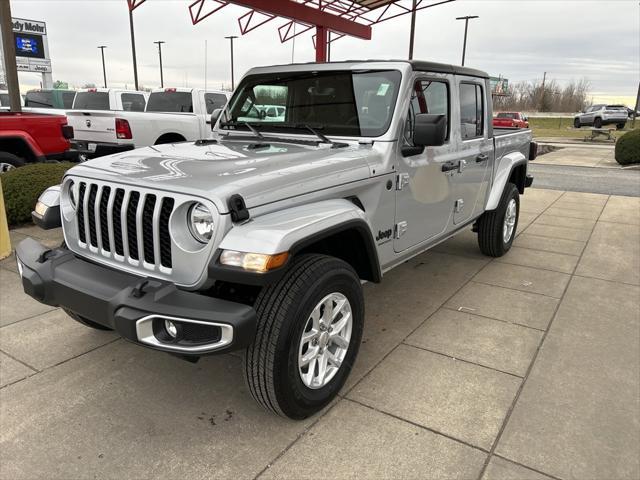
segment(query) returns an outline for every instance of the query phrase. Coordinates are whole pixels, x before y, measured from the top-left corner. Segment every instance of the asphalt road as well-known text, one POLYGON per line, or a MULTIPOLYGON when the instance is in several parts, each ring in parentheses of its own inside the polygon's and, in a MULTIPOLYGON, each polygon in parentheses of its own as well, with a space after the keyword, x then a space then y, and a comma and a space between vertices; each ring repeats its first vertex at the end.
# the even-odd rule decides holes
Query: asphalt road
POLYGON ((529 173, 534 176, 533 188, 540 188, 615 195, 631 196, 640 197, 640 169, 618 169, 564 166, 539 164, 532 162, 529 166, 529 173))

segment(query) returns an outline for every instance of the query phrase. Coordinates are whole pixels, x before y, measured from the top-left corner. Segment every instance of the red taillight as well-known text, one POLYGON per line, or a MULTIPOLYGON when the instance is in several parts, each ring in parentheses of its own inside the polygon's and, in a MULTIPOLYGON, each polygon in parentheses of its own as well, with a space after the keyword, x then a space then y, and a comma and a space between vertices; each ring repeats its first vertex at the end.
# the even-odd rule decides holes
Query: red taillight
POLYGON ((175 88, 167 88, 166 87, 165 92, 169 92, 174 93, 178 90, 175 88))
POLYGON ((94 93, 95 92, 97 92, 97 88, 90 88, 86 91, 94 93))
POLYGON ((132 139, 132 134, 130 126, 126 119, 116 118, 115 121, 116 137, 119 139, 132 139))

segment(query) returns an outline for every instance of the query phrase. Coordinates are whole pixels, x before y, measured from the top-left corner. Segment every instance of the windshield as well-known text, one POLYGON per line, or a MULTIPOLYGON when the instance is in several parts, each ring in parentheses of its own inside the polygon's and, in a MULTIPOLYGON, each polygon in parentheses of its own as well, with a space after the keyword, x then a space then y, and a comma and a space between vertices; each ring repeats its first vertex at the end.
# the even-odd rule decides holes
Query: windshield
POLYGON ((169 90, 169 91, 151 93, 148 100, 146 111, 149 112, 193 112, 192 95, 190 92, 178 92, 169 90))
POLYGON ((75 100, 73 106, 74 109, 92 110, 109 110, 109 94, 106 92, 78 92, 75 97, 75 100))
POLYGON ((244 123, 249 123, 260 131, 287 132, 296 129, 308 134, 308 125, 326 135, 373 137, 380 136, 388 130, 392 117, 402 76, 398 70, 383 71, 316 71, 273 73, 249 76, 244 79, 234 94, 220 124, 223 129, 247 129, 244 123))

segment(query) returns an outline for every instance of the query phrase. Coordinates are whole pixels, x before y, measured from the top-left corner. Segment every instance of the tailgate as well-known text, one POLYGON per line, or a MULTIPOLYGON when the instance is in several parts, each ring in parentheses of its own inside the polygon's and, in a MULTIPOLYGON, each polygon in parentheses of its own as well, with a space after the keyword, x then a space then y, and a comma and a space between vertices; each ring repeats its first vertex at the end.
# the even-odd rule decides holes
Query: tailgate
POLYGON ((115 127, 115 121, 116 113, 111 111, 71 111, 67 113, 68 123, 74 128, 74 139, 100 143, 117 143, 115 127))

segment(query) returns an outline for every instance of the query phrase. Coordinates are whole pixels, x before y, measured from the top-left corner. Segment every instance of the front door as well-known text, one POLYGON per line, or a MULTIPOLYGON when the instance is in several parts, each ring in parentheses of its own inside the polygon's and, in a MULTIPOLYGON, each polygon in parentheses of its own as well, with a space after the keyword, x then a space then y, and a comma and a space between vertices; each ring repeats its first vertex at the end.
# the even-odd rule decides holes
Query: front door
POLYGON ((474 212, 482 211, 489 186, 489 177, 494 159, 493 141, 488 138, 486 120, 486 96, 484 90, 485 85, 482 81, 461 80, 458 85, 460 104, 460 133, 461 137, 460 158, 457 172, 451 178, 453 184, 453 224, 458 225, 470 220, 474 212))
POLYGON ((442 170, 443 165, 456 159, 458 155, 450 139, 450 93, 452 76, 442 75, 434 75, 434 77, 418 78, 414 85, 405 129, 404 138, 401 142, 406 146, 412 146, 413 124, 414 116, 420 113, 443 114, 447 116, 447 139, 444 145, 436 147, 426 147, 423 152, 412 155, 400 154, 396 187, 396 225, 392 233, 394 237, 394 251, 399 252, 444 233, 450 220, 451 210, 451 174, 442 170))

